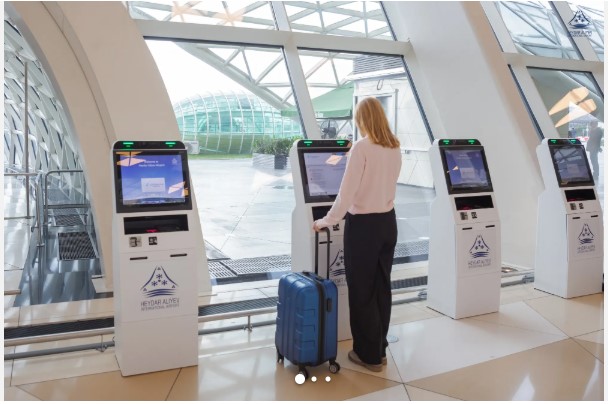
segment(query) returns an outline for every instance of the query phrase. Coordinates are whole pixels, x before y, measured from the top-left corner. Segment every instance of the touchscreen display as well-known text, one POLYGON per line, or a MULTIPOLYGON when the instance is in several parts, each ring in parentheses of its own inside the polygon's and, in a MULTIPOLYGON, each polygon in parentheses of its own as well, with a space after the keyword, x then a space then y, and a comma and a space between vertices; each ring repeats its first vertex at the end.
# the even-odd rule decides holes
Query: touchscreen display
POLYGON ((163 205, 184 204, 188 195, 188 189, 183 168, 182 156, 176 153, 166 154, 145 154, 125 152, 118 155, 117 163, 119 171, 121 196, 120 201, 124 206, 144 206, 163 205))
POLYGON ((560 186, 572 186, 593 184, 592 176, 589 167, 585 150, 583 146, 556 146, 550 148, 552 157, 558 180, 560 186))
POLYGON ((307 187, 309 197, 337 196, 345 170, 347 161, 346 152, 309 152, 303 154, 307 187))
POLYGON ((444 169, 446 174, 446 180, 449 193, 466 193, 489 192, 493 191, 482 147, 466 148, 450 148, 442 148, 444 169))

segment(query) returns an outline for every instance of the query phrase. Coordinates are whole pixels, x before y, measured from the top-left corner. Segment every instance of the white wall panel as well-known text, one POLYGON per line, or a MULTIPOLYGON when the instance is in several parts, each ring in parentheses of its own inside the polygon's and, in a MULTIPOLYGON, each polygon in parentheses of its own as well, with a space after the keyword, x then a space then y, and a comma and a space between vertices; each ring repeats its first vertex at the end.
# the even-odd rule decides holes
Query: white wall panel
POLYGON ((480 3, 472 2, 384 2, 387 14, 399 40, 409 39, 413 49, 408 55, 408 65, 420 91, 420 97, 427 113, 435 138, 478 138, 485 147, 502 224, 503 262, 532 269, 534 260, 537 208, 537 198, 543 188, 535 152, 538 138, 480 3))

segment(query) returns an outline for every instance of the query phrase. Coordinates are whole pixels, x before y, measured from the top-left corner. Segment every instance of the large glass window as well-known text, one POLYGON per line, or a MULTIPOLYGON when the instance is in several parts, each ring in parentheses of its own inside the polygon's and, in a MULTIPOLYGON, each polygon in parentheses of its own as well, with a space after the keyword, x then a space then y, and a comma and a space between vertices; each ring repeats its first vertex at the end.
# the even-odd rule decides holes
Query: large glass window
POLYGON ((214 25, 263 29, 276 29, 275 23, 269 1, 252 1, 242 0, 220 1, 215 0, 195 1, 183 1, 153 0, 151 1, 131 1, 127 2, 131 18, 214 25))
POLYGON ((282 50, 277 48, 236 45, 148 40, 148 45, 157 63, 173 105, 180 132, 190 151, 189 164, 209 257, 237 259, 286 255, 290 253, 291 225, 291 213, 295 203, 290 168, 287 164, 275 166, 274 154, 285 154, 295 138, 304 136, 282 50))
POLYGON ((519 53, 568 59, 580 59, 580 55, 574 46, 571 39, 560 18, 549 2, 543 1, 526 1, 522 2, 497 2, 497 7, 519 53))
POLYGON ((343 1, 339 2, 319 1, 288 1, 284 3, 289 20, 291 30, 297 32, 308 32, 342 36, 376 38, 381 39, 394 40, 380 3, 376 1, 343 1))
POLYGON ((559 136, 565 138, 577 138, 585 145, 591 164, 594 179, 603 206, 604 184, 604 176, 603 172, 604 158, 603 150, 604 141, 603 137, 604 125, 604 108, 603 95, 599 90, 590 73, 534 68, 527 68, 530 74, 559 136))
POLYGON ((428 153, 431 143, 430 138, 405 69, 402 57, 382 55, 346 53, 299 49, 299 52, 314 110, 322 138, 341 138, 357 140, 359 136, 353 118, 354 107, 358 101, 367 97, 375 97, 382 103, 387 117, 393 131, 400 140, 403 160, 401 173, 399 177, 395 205, 398 221, 399 237, 395 257, 396 262, 404 262, 420 259, 428 253, 430 203, 435 195, 428 153))

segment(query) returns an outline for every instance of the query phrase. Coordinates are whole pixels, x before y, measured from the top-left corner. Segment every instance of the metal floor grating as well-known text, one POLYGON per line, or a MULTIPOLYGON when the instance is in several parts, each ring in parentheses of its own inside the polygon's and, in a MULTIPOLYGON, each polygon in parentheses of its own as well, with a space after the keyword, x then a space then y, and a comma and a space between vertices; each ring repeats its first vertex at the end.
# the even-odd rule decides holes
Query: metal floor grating
POLYGON ((76 214, 77 215, 59 215, 54 217, 55 226, 82 226, 85 224, 84 223, 81 218, 80 215, 76 214))
POLYGON ((84 232, 58 232, 59 256, 59 260, 62 260, 95 259, 96 255, 88 233, 84 232))
POLYGON ((65 216, 78 215, 82 213, 77 210, 78 209, 72 208, 68 208, 54 207, 56 208, 51 208, 50 211, 51 213, 48 215, 55 216, 65 216))
POLYGON ((256 258, 248 258, 232 260, 226 260, 221 263, 238 275, 256 274, 274 272, 281 272, 291 269, 285 265, 279 266, 273 264, 271 260, 266 257, 260 257, 256 258))
POLYGON ((48 189, 47 193, 49 202, 51 203, 66 202, 70 202, 70 197, 63 191, 59 189, 48 189))
POLYGON ((422 240, 420 241, 415 241, 400 243, 396 245, 394 256, 397 257, 406 257, 422 255, 428 255, 429 249, 429 240, 422 240))
POLYGON ((232 272, 219 262, 208 262, 209 272, 211 279, 229 278, 233 278, 239 276, 232 272))
POLYGON ((413 287, 423 286, 427 285, 428 280, 428 276, 419 276, 421 277, 410 278, 391 281, 391 289, 403 289, 413 287))
POLYGON ((203 306, 199 307, 199 316, 204 316, 209 315, 226 313, 259 309, 272 307, 276 307, 278 299, 278 297, 269 297, 267 298, 255 299, 251 300, 235 302, 214 304, 214 305, 203 306))

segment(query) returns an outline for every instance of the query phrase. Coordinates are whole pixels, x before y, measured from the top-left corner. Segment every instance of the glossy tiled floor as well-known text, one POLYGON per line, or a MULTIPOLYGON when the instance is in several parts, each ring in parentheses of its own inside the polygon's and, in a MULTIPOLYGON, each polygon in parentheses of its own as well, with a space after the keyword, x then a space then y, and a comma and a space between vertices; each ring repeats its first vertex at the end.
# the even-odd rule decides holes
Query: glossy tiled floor
MULTIPOLYGON (((277 364, 274 343, 274 326, 257 327, 251 332, 240 330, 200 336, 199 366, 128 377, 121 377, 112 348, 100 352, 94 350, 10 361, 5 361, 5 400, 258 400, 361 400, 365 401, 482 400, 604 400, 604 323, 603 294, 565 300, 536 290, 529 284, 502 288, 500 312, 459 320, 453 320, 427 308, 424 301, 394 305, 390 333, 399 340, 389 345, 388 364, 381 373, 373 373, 348 361, 346 354, 351 348, 351 341, 340 342, 338 360, 342 367, 338 374, 330 374, 326 365, 308 370, 318 381, 307 380, 302 386, 295 383, 296 368, 290 364, 277 364)), ((77 302, 38 311, 33 307, 21 313, 21 323, 59 321, 63 318, 84 318, 90 310, 94 316, 111 311, 111 299, 95 303, 77 302)), ((215 296, 202 298, 212 302, 248 299, 276 294, 276 286, 262 282, 243 290, 218 289, 215 296)), ((4 349, 7 353, 102 341, 102 336, 75 341, 66 341, 4 349)), ((267 314, 253 320, 264 320, 274 317, 267 314)), ((226 320, 223 325, 237 323, 243 320, 226 320)))

